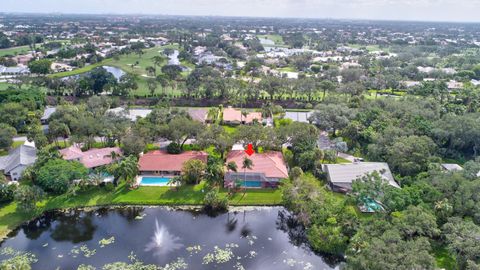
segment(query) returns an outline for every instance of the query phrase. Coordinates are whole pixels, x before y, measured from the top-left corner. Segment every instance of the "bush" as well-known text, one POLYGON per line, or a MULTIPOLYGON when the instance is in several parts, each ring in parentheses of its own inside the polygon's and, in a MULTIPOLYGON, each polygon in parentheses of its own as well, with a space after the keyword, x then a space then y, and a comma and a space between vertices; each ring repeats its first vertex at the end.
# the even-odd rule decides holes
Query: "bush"
POLYGON ((228 200, 226 197, 222 198, 220 198, 218 192, 215 190, 210 190, 205 196, 204 201, 205 209, 208 210, 226 210, 228 207, 228 200))
POLYGON ((42 199, 43 197, 43 190, 37 186, 31 186, 21 185, 16 191, 14 197, 15 195, 15 199, 17 202, 17 207, 19 211, 24 212, 31 212, 35 210, 36 208, 36 203, 42 199))
POLYGON ((105 186, 105 190, 109 192, 111 192, 115 190, 115 187, 113 183, 106 183, 105 186))
POLYGON ((40 187, 46 191, 51 192, 55 194, 60 194, 65 193, 68 189, 70 185, 72 180, 79 179, 84 179, 87 177, 88 171, 81 163, 74 161, 68 161, 61 159, 54 159, 48 161, 45 165, 40 168, 36 179, 40 187))
POLYGON ((0 203, 9 202, 13 200, 14 198, 14 194, 17 186, 13 184, 9 185, 5 183, 0 183, 0 203))
POLYGON ((182 152, 182 148, 181 147, 178 143, 173 142, 171 143, 167 146, 167 152, 170 154, 180 154, 182 152))

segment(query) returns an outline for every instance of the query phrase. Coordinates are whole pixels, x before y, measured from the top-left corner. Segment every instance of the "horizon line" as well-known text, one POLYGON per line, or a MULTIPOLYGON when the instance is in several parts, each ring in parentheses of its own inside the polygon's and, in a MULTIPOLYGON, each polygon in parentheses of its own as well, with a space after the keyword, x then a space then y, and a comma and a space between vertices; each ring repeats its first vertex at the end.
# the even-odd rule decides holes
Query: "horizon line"
POLYGON ((421 23, 439 23, 446 24, 444 23, 459 24, 480 24, 480 21, 454 21, 444 20, 446 21, 438 20, 413 20, 391 19, 379 19, 357 18, 339 18, 317 17, 290 17, 270 16, 266 16, 230 15, 214 15, 176 14, 164 14, 156 13, 158 14, 146 13, 117 13, 113 12, 97 13, 91 13, 59 12, 37 12, 27 11, 23 12, 15 11, 1 11, 0 15, 66 15, 99 16, 125 16, 162 17, 160 16, 169 17, 186 17, 199 18, 203 17, 212 18, 238 18, 267 19, 286 20, 293 19, 302 20, 345 21, 381 22, 395 22, 406 23, 410 22, 421 23))

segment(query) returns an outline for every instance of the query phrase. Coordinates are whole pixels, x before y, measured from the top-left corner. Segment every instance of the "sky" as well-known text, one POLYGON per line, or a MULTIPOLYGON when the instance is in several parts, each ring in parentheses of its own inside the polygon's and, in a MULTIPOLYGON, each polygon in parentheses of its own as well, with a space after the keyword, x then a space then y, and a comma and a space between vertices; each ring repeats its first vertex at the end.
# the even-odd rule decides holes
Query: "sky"
POLYGON ((480 22, 480 0, 0 0, 0 12, 66 13, 99 14, 141 14, 231 16, 316 18, 346 19, 393 20, 440 21, 480 22))

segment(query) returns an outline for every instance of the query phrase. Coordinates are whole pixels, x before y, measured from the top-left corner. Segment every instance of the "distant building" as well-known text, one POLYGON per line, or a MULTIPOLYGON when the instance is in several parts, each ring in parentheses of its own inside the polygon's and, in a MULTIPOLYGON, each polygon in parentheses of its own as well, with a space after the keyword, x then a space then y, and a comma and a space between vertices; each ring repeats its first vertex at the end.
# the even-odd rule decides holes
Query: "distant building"
POLYGON ((126 109, 122 107, 116 107, 118 108, 113 108, 106 111, 107 115, 108 113, 127 118, 133 122, 137 120, 139 118, 144 118, 148 116, 152 111, 151 109, 126 109))
POLYGON ((63 159, 71 161, 77 161, 83 164, 87 169, 92 169, 110 164, 115 160, 112 156, 113 151, 119 157, 122 153, 119 147, 101 148, 93 148, 87 151, 83 152, 76 144, 67 148, 63 149, 59 151, 63 158, 63 159))
POLYGON ((226 124, 250 124, 256 121, 260 123, 262 122, 262 114, 259 112, 249 112, 245 115, 242 115, 242 111, 232 108, 228 107, 230 108, 225 108, 223 111, 223 122, 226 124))
POLYGON ((337 164, 323 164, 322 169, 327 175, 328 184, 333 191, 345 193, 351 191, 352 187, 352 182, 357 179, 374 172, 378 172, 383 179, 387 181, 390 185, 398 188, 400 187, 395 181, 393 176, 387 163, 375 162, 355 162, 357 163, 337 164))
POLYGON ((453 171, 460 171, 464 169, 460 166, 460 165, 452 163, 444 163, 440 165, 442 166, 441 167, 446 171, 452 172, 453 171))
POLYGON ((44 110, 43 117, 42 115, 41 120, 40 118, 42 124, 44 125, 48 124, 49 120, 52 115, 52 114, 56 112, 56 107, 47 106, 44 110))
POLYGON ((237 151, 230 151, 227 156, 226 163, 234 162, 237 166, 237 172, 229 171, 225 172, 224 183, 224 187, 234 187, 238 183, 243 186, 249 188, 276 188, 282 179, 288 178, 288 169, 281 152, 276 152, 274 151, 262 153, 256 153, 249 157, 242 149, 237 151), (251 169, 242 170, 243 162, 246 157, 252 160, 253 165, 251 169))
POLYGON ((19 66, 15 67, 9 67, 1 66, 0 64, 0 75, 25 75, 30 74, 30 71, 28 67, 19 66))
POLYGON ((27 167, 33 165, 37 158, 37 149, 32 145, 28 145, 27 143, 10 151, 7 156, 0 157, 0 170, 9 178, 13 181, 18 181, 27 167))

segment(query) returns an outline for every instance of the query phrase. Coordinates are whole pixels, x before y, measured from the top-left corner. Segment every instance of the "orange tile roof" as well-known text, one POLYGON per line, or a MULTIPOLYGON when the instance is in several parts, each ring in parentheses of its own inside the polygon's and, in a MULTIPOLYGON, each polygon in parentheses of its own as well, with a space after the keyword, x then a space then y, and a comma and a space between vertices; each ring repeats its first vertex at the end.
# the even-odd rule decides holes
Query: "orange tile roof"
POLYGON ((288 178, 288 170, 282 154, 281 152, 272 151, 263 153, 256 153, 249 157, 244 151, 230 151, 227 156, 227 163, 231 162, 235 162, 237 164, 238 172, 243 171, 242 167, 244 158, 248 157, 253 163, 252 169, 247 169, 247 172, 262 173, 269 178, 288 178))
POLYGON ((246 117, 243 117, 241 111, 233 108, 225 108, 223 111, 223 120, 227 122, 238 122, 245 121, 245 123, 252 123, 256 118, 260 123, 262 120, 262 114, 259 112, 249 112, 246 117))
POLYGON ((63 149, 59 151, 65 160, 74 160, 78 159, 86 168, 93 168, 101 166, 110 164, 113 160, 110 153, 114 152, 119 155, 123 154, 122 153, 119 147, 104 148, 96 149, 98 148, 93 148, 87 151, 83 152, 79 147, 75 146, 70 146, 69 148, 63 149))
POLYGON ((207 161, 208 154, 204 152, 198 151, 187 151, 180 154, 170 154, 165 151, 155 150, 156 151, 149 152, 141 156, 139 160, 139 171, 181 171, 184 163, 189 160, 193 159, 197 159, 202 161, 206 163, 207 161))

